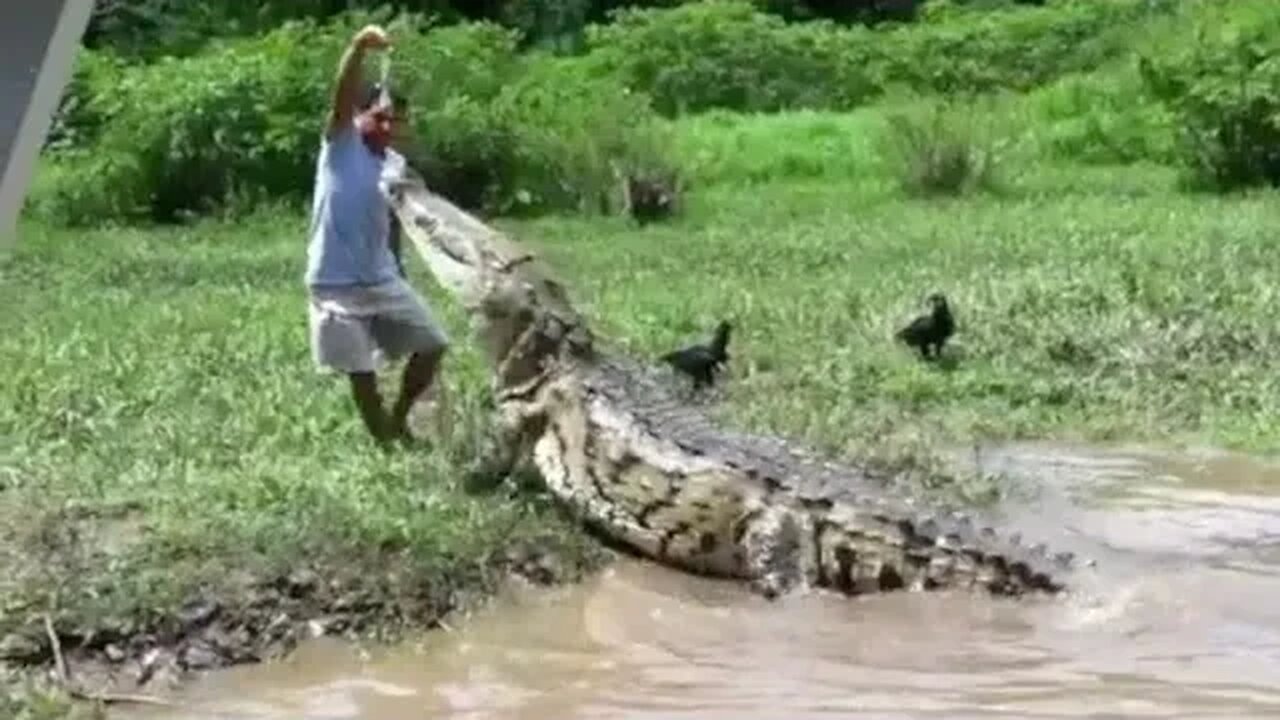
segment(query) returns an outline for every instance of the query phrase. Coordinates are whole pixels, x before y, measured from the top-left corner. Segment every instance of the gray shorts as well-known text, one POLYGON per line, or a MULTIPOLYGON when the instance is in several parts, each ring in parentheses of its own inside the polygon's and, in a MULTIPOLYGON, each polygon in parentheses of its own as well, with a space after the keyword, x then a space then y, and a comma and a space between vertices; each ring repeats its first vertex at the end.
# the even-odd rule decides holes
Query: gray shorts
POLYGON ((312 354, 319 369, 348 373, 377 371, 386 362, 417 352, 443 351, 449 346, 449 339, 423 298, 403 279, 398 278, 381 285, 349 288, 309 288, 309 323, 312 354))

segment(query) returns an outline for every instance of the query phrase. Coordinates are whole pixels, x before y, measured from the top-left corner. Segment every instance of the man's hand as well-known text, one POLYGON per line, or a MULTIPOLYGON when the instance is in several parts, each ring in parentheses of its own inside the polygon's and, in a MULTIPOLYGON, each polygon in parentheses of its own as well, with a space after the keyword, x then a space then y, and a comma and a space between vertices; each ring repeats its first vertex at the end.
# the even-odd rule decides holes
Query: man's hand
POLYGON ((386 30, 379 25, 371 24, 362 28, 355 34, 340 61, 326 132, 331 138, 336 131, 348 126, 352 118, 359 93, 360 67, 364 54, 368 50, 386 48, 391 44, 386 30))
POLYGON ((353 38, 352 44, 357 47, 363 50, 384 48, 390 46, 390 39, 385 29, 376 24, 370 24, 358 31, 353 38))

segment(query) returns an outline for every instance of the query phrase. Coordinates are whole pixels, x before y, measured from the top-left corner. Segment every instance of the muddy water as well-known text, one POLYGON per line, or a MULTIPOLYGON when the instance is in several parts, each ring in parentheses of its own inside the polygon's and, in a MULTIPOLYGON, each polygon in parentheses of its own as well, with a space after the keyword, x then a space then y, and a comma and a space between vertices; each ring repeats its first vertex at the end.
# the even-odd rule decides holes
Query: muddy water
POLYGON ((283 664, 229 670, 196 682, 181 694, 181 712, 116 713, 114 717, 288 719, 511 718, 679 718, 693 720, 765 718, 1275 718, 1280 717, 1280 469, 1225 456, 1167 458, 1136 453, 1100 453, 1028 446, 982 454, 983 467, 1028 475, 1046 490, 1008 511, 1005 521, 1032 536, 1091 555, 1100 563, 1075 597, 1053 602, 1011 603, 961 596, 899 594, 855 600, 813 594, 768 604, 728 584, 689 577, 631 561, 580 587, 513 593, 450 633, 434 633, 419 643, 367 655, 337 642, 317 641, 283 664))

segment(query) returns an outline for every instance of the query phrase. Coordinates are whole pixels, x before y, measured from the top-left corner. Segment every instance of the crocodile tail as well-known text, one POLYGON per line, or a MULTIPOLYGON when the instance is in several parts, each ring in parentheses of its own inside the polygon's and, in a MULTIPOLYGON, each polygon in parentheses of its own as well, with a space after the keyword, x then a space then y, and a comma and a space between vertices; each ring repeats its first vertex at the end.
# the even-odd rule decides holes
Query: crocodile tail
POLYGON ((817 584, 850 595, 898 590, 983 589, 996 596, 1016 596, 1041 593, 1056 594, 1066 589, 1062 576, 1076 565, 1069 552, 1051 556, 1042 545, 1024 546, 1016 535, 1002 537, 989 527, 976 528, 966 517, 925 516, 917 518, 859 508, 839 507, 812 518, 812 569, 809 574, 817 584))

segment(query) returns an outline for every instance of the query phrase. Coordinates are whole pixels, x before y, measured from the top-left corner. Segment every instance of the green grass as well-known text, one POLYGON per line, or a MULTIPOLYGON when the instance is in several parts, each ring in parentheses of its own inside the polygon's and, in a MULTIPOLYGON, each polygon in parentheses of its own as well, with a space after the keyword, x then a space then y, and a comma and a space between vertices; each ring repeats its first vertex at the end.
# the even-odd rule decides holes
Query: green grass
MULTIPOLYGON (((804 113, 751 117, 712 114, 675 123, 675 144, 694 183, 683 217, 641 230, 618 219, 560 217, 494 222, 547 253, 599 330, 629 352, 648 357, 706 333, 724 315, 738 322, 723 414, 739 426, 797 436, 839 455, 904 454, 984 439, 1025 438, 1208 444, 1258 451, 1276 450, 1280 331, 1272 321, 1280 259, 1273 238, 1280 214, 1272 193, 1217 197, 1181 193, 1173 170, 1148 164, 1052 165, 1015 111, 988 116, 1003 142, 998 186, 961 197, 914 199, 903 190, 887 147, 883 110, 844 115, 804 113), (890 338, 934 289, 947 292, 958 315, 959 331, 946 362, 925 365, 890 338)), ((343 567, 393 567, 399 572, 470 583, 504 542, 547 535, 564 549, 583 549, 579 534, 551 511, 525 499, 467 496, 457 488, 458 471, 474 451, 487 384, 487 365, 472 346, 461 310, 432 283, 415 256, 409 265, 456 340, 444 372, 446 430, 429 452, 384 456, 366 440, 342 380, 316 374, 309 359, 302 280, 305 219, 291 210, 232 224, 210 221, 186 228, 65 231, 27 223, 16 255, 3 266, 0 327, 0 484, 5 488, 4 591, 27 602, 0 607, 0 631, 39 603, 42 584, 75 577, 78 591, 64 600, 83 618, 172 606, 199 584, 224 584, 236 571, 272 572, 304 558, 343 567), (48 522, 68 508, 128 508, 138 523, 128 526, 122 550, 47 563, 48 522)))
POLYGON ((773 114, 745 114, 722 111, 712 111, 667 123, 681 170, 696 187, 719 187, 777 183, 801 179, 839 180, 845 182, 860 178, 867 182, 862 194, 872 193, 889 179, 884 161, 878 153, 877 142, 883 120, 883 108, 876 108, 850 113, 807 110, 773 114))
MULTIPOLYGON (((0 497, 4 518, 3 593, 24 602, 0 611, 0 632, 24 619, 28 600, 41 610, 44 591, 65 572, 81 573, 65 601, 73 622, 113 614, 136 614, 169 609, 198 587, 225 588, 241 573, 280 573, 309 560, 347 571, 394 559, 403 575, 449 583, 482 579, 488 557, 512 542, 549 535, 548 543, 576 549, 576 531, 530 501, 470 497, 458 488, 458 469, 475 443, 486 380, 479 356, 463 347, 448 358, 443 381, 449 403, 440 414, 449 429, 430 452, 386 455, 367 440, 343 379, 316 373, 311 366, 300 277, 305 220, 292 215, 233 226, 211 223, 188 229, 120 229, 80 234, 27 226, 0 283, 0 360, 6 368, 0 383, 0 497), (122 549, 103 555, 90 534, 74 544, 52 542, 41 528, 83 510, 118 510, 131 520, 128 533, 95 521, 93 532, 118 536, 122 549)), ((456 308, 440 306, 453 328, 461 328, 456 308)), ((399 385, 391 378, 383 394, 399 385)))
POLYGON ((739 320, 727 415, 749 426, 799 435, 836 451, 854 451, 897 431, 961 445, 979 437, 1207 443, 1249 450, 1274 451, 1278 415, 1268 399, 1276 393, 1280 332, 1272 321, 1280 259, 1270 229, 1280 218, 1272 193, 1219 198, 1179 193, 1174 171, 1139 164, 1128 167, 1050 167, 1013 175, 1002 192, 957 199, 913 200, 881 190, 867 194, 868 179, 821 175, 809 180, 706 189, 682 223, 635 232, 617 223, 552 218, 514 228, 545 247, 601 326, 636 353, 650 355, 709 330, 721 315, 739 320), (926 365, 889 340, 893 329, 923 308, 923 296, 936 288, 950 295, 960 326, 949 363, 926 365))
MULTIPOLYGON (((980 437, 1204 443, 1271 452, 1277 417, 1270 405, 1279 335, 1271 325, 1274 275, 1280 263, 1269 237, 1277 215, 1272 192, 1217 197, 1181 192, 1178 171, 1109 149, 1129 141, 1129 131, 1115 119, 1115 96, 1130 80, 1124 68, 1110 69, 1024 96, 995 98, 941 109, 945 132, 994 153, 996 182, 990 189, 955 198, 914 199, 899 186, 903 168, 887 150, 903 127, 919 128, 929 101, 903 99, 888 116, 883 106, 845 115, 809 112, 749 117, 717 112, 675 123, 675 145, 698 192, 681 223, 636 232, 620 224, 561 218, 514 226, 517 232, 544 245, 606 328, 638 353, 651 355, 709 329, 722 314, 739 319, 728 415, 755 428, 798 434, 839 453, 873 449, 896 434, 962 445, 980 437), (949 294, 961 322, 952 361, 939 368, 923 364, 889 340, 892 330, 922 308, 924 295, 936 288, 949 294), (1082 164, 1060 162, 1069 140, 1082 164)), ((1153 107, 1138 104, 1127 112, 1149 121, 1143 141, 1157 148, 1166 129, 1153 107)), ((926 133, 915 148, 927 150, 939 135, 926 133)))

